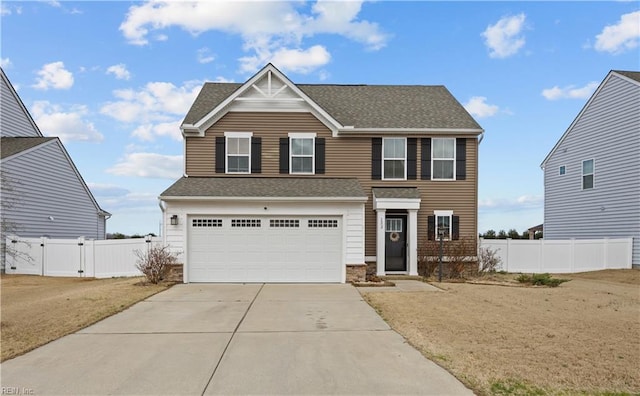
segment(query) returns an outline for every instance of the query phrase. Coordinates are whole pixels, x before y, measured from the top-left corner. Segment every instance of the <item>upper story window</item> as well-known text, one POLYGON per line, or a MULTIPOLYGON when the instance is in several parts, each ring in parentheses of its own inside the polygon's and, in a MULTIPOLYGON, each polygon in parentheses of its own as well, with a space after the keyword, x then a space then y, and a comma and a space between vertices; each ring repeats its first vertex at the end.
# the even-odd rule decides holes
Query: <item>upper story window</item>
POLYGON ((582 161, 582 190, 589 189, 594 189, 594 184, 595 164, 593 159, 582 161))
POLYGON ((383 170, 382 179, 395 179, 406 180, 406 138, 384 138, 382 141, 383 164, 382 168, 383 170))
POLYGON ((226 173, 250 173, 251 165, 250 166, 251 152, 251 132, 225 132, 226 162, 226 173))
POLYGON ((566 173, 566 165, 565 167, 564 165, 559 167, 559 175, 565 175, 566 173))
POLYGON ((432 138, 432 180, 455 180, 455 162, 456 142, 456 138, 432 138))
POLYGON ((314 174, 315 156, 315 143, 316 133, 294 133, 289 134, 290 142, 290 174, 314 174))

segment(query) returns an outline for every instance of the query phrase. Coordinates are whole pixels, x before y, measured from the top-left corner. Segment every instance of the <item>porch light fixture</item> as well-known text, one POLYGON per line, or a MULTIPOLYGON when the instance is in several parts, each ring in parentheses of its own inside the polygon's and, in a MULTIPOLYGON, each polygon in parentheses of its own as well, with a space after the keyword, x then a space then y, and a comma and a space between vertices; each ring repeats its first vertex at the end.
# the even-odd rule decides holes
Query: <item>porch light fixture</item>
POLYGON ((172 215, 170 219, 170 224, 173 225, 178 225, 178 216, 176 215, 172 215))

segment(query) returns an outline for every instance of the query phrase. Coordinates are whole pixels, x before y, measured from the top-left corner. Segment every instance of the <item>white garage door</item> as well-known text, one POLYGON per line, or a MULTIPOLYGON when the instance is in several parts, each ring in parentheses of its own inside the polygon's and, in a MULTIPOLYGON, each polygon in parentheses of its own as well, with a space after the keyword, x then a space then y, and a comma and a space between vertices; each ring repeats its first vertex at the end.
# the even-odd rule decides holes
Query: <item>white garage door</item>
POLYGON ((188 262, 189 282, 341 282, 343 269, 342 260, 342 220, 338 217, 286 217, 208 216, 191 216, 188 222, 188 262))

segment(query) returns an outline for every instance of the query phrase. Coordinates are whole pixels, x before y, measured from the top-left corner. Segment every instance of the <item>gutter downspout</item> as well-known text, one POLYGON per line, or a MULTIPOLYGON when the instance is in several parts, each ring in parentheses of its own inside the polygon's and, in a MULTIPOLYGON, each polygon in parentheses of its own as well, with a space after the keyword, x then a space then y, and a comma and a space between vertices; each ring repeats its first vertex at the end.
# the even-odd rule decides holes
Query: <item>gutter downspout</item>
POLYGON ((158 200, 158 204, 161 210, 162 214, 162 226, 161 235, 163 239, 163 243, 165 243, 165 234, 164 230, 165 222, 165 215, 166 207, 164 201, 162 201, 159 197, 158 200))

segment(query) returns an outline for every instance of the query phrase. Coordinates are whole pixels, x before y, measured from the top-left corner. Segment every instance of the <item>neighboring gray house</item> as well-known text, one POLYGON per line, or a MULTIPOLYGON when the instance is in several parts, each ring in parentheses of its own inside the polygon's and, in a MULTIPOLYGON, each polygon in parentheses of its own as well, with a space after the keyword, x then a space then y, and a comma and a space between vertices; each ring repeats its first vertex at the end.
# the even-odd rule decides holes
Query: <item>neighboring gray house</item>
MULTIPOLYGON (((2 69, 0 69, 1 80, 0 123, 0 168, 2 172, 2 209, 0 213, 2 224, 10 224, 14 227, 1 227, 22 237, 76 238, 82 236, 93 239, 105 239, 105 223, 110 214, 100 208, 58 137, 44 137, 22 102, 2 69)), ((0 235, 3 242, 6 236, 0 235)), ((4 267, 4 254, 1 261, 4 267)))
POLYGON ((611 71, 600 85, 570 126, 541 164, 544 174, 545 197, 544 202, 544 239, 634 237, 632 262, 634 267, 640 266, 640 72, 622 71, 611 71))

